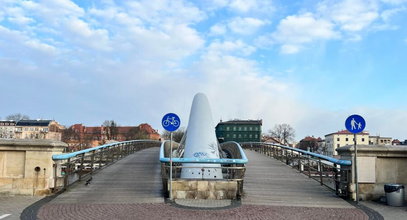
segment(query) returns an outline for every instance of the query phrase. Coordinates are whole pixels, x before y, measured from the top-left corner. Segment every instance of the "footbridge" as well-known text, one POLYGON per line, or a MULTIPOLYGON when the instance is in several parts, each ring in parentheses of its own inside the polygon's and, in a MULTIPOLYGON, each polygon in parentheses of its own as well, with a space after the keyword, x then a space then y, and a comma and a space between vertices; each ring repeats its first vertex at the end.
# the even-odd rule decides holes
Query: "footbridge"
MULTIPOLYGON (((32 207, 28 207, 23 213, 22 218, 27 217, 29 212, 38 219, 152 219, 162 218, 171 219, 207 218, 226 219, 234 218, 239 219, 263 218, 272 219, 297 219, 301 218, 324 219, 330 218, 369 219, 363 211, 352 206, 340 197, 347 196, 342 192, 341 184, 345 184, 349 161, 341 161, 330 158, 322 158, 318 155, 313 155, 283 146, 260 143, 245 143, 241 145, 247 157, 248 163, 237 163, 230 160, 231 155, 242 153, 233 150, 230 144, 224 146, 225 151, 224 158, 217 162, 225 164, 223 174, 232 174, 229 179, 238 180, 242 190, 241 195, 235 201, 229 202, 226 206, 218 200, 184 199, 184 204, 195 204, 194 208, 185 209, 176 201, 167 198, 165 181, 168 173, 167 168, 168 161, 160 161, 160 152, 164 143, 149 141, 131 141, 106 145, 73 153, 53 156, 56 166, 55 170, 57 174, 55 195, 40 201, 32 207), (207 208, 208 201, 221 206, 207 208)), ((174 169, 173 177, 179 180, 179 170, 174 169)), ((174 159, 174 166, 183 164, 178 162, 174 159)))

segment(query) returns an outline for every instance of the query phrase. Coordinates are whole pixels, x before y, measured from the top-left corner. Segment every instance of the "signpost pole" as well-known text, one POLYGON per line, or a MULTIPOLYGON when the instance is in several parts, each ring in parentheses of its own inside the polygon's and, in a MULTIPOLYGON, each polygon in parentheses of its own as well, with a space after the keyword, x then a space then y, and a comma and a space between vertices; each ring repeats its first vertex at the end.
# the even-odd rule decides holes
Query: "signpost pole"
POLYGON ((352 175, 354 183, 355 189, 356 199, 355 197, 356 203, 357 204, 358 204, 359 198, 358 179, 357 158, 357 134, 363 132, 364 129, 366 125, 366 122, 362 116, 354 114, 348 117, 345 122, 345 126, 348 131, 354 134, 354 154, 352 162, 352 175))
POLYGON ((355 185, 356 199, 356 203, 357 205, 359 200, 358 189, 358 179, 357 162, 357 141, 356 139, 357 135, 355 132, 354 137, 354 171, 355 185))
POLYGON ((173 170, 172 154, 173 149, 172 146, 172 133, 174 132, 170 132, 170 192, 169 196, 171 201, 173 197, 172 196, 172 168, 173 170))

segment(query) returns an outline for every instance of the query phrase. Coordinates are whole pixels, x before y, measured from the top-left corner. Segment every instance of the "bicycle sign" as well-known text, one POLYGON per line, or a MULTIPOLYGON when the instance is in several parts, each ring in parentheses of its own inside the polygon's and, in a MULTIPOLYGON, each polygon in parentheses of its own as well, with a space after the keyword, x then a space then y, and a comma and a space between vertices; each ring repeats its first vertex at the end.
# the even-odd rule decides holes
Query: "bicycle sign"
POLYGON ((176 114, 172 113, 169 113, 165 115, 164 116, 162 119, 162 125, 165 130, 172 132, 178 129, 181 123, 180 119, 176 114))

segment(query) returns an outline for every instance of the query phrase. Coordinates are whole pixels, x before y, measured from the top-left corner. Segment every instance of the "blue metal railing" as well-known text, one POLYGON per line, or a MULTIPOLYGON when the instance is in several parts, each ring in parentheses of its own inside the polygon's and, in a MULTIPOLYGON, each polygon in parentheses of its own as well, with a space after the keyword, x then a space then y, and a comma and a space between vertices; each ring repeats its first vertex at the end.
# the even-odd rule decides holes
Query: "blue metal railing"
MULTIPOLYGON (((95 151, 104 149, 110 147, 114 146, 127 144, 138 143, 146 142, 146 141, 150 142, 153 140, 133 140, 131 141, 127 141, 111 143, 98 146, 91 148, 86 149, 70 153, 61 154, 53 155, 52 158, 54 160, 66 160, 77 156, 83 154, 89 153, 95 151)), ((160 143, 159 141, 155 141, 155 142, 160 143)))
POLYGON ((158 147, 161 143, 161 141, 149 140, 134 140, 130 141, 126 141, 107 144, 70 153, 53 155, 52 158, 55 162, 54 171, 54 189, 58 190, 62 185, 64 189, 77 181, 81 181, 81 179, 106 166, 128 155, 141 150, 152 147, 158 147))
POLYGON ((350 160, 340 160, 335 158, 320 154, 315 153, 308 151, 283 145, 271 143, 263 142, 246 142, 241 144, 258 144, 274 146, 289 150, 301 153, 305 155, 308 155, 331 162, 335 164, 346 166, 350 166, 352 165, 352 161, 350 160))
MULTIPOLYGON (((236 144, 239 150, 239 152, 241 156, 241 158, 236 158, 230 159, 224 158, 216 159, 212 159, 192 158, 172 158, 172 162, 175 163, 202 163, 229 164, 245 164, 249 161, 248 160, 241 146, 236 142, 229 142, 236 144)), ((160 156, 160 162, 164 163, 168 163, 170 162, 170 158, 169 157, 165 157, 164 153, 165 149, 165 143, 169 143, 169 141, 165 141, 161 143, 160 156)))
POLYGON ((352 162, 349 160, 341 160, 327 156, 279 144, 260 142, 246 142, 241 144, 244 149, 249 149, 277 159, 298 170, 302 173, 307 174, 309 178, 311 178, 317 181, 335 191, 337 195, 347 198, 349 195, 349 188, 351 169, 352 162))

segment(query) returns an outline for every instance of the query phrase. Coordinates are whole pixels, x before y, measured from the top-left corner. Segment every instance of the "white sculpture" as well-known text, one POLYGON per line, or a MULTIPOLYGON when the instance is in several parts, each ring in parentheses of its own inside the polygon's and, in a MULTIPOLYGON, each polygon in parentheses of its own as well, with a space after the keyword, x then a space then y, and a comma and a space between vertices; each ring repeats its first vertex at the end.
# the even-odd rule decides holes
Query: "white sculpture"
MULTIPOLYGON (((187 136, 183 138, 184 143, 181 142, 181 145, 185 145, 183 158, 206 159, 210 158, 219 159, 219 144, 216 137, 215 131, 215 127, 213 124, 211 111, 207 97, 203 93, 199 93, 194 96, 187 129, 185 135, 187 136)), ((183 166, 194 167, 200 167, 198 168, 183 168, 181 172, 181 178, 200 179, 222 179, 222 170, 220 164, 200 163, 184 163, 183 166), (201 168, 203 167, 212 167, 210 168, 201 168)))

